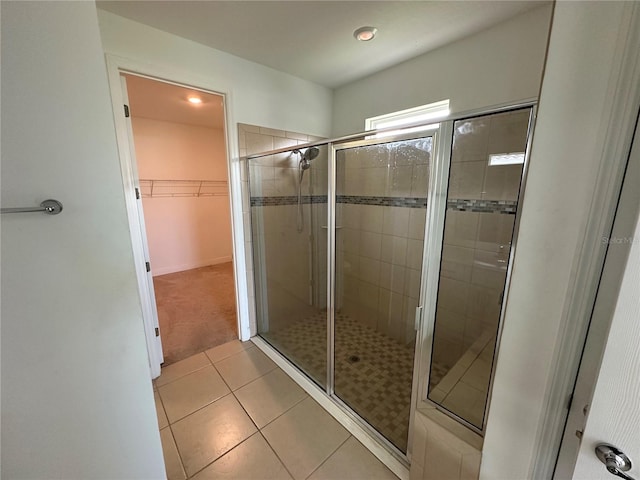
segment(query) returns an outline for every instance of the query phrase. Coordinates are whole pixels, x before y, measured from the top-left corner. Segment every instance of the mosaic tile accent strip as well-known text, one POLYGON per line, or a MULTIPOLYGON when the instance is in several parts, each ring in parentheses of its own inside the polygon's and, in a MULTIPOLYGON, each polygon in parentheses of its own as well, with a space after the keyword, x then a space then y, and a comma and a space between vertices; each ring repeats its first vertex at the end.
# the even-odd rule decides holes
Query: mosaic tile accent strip
MULTIPOLYGON (((382 206, 390 206, 414 208, 426 208, 427 202, 426 198, 405 197, 363 196, 350 196, 338 195, 335 202, 345 204, 356 204, 382 206)), ((262 197, 251 197, 250 202, 251 206, 270 206, 293 205, 297 204, 297 196, 266 196, 262 197)), ((325 195, 315 195, 311 196, 301 196, 302 203, 307 204, 327 203, 329 198, 325 195)))
MULTIPOLYGON (((402 451, 406 451, 409 422, 414 350, 413 345, 405 345, 339 312, 336 317, 335 328, 335 392, 340 398, 402 451)), ((318 311, 315 315, 291 323, 285 328, 260 334, 267 341, 284 354, 308 375, 324 385, 326 377, 326 311, 318 311)))
POLYGON ((388 206, 414 208, 426 208, 427 204, 427 197, 399 197, 377 196, 358 196, 336 195, 336 203, 351 204, 356 204, 382 206, 388 206))
MULTIPOLYGON (((462 199, 448 199, 447 204, 447 210, 466 211, 484 213, 515 214, 517 210, 517 201, 462 199)), ((427 208, 427 198, 419 197, 352 196, 337 195, 335 201, 339 204, 351 204, 416 208, 427 208)), ((262 197, 250 197, 250 206, 272 206, 293 205, 297 204, 297 196, 266 196, 262 197)), ((306 195, 301 197, 302 204, 325 204, 329 201, 327 195, 306 195)))
POLYGON ((515 214, 517 209, 517 201, 502 201, 486 200, 464 199, 449 199, 447 202, 447 209, 450 210, 491 213, 510 214, 515 214))
MULTIPOLYGON (((293 205, 297 205, 297 196, 266 196, 262 197, 250 197, 250 206, 272 206, 293 205)), ((304 204, 318 204, 327 203, 328 199, 327 195, 305 195, 301 197, 301 202, 304 204)))

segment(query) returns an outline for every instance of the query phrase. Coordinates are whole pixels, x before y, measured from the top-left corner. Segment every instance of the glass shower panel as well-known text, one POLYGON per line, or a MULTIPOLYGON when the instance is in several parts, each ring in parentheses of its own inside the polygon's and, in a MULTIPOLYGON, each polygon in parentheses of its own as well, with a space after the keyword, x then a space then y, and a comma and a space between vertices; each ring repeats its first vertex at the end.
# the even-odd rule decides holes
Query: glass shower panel
POLYGON ((327 369, 327 146, 296 150, 249 160, 250 208, 251 212, 256 306, 256 321, 259 335, 286 357, 319 385, 326 387, 327 369))
POLYGON ((415 312, 419 303, 429 170, 432 148, 432 136, 409 140, 359 143, 336 147, 336 216, 335 265, 336 277, 334 323, 334 394, 398 448, 406 454, 411 401, 412 381, 416 333, 414 328, 415 312))
POLYGON ((428 398, 482 432, 493 365, 494 354, 501 312, 525 155, 531 108, 455 121, 438 290, 428 393, 428 398))

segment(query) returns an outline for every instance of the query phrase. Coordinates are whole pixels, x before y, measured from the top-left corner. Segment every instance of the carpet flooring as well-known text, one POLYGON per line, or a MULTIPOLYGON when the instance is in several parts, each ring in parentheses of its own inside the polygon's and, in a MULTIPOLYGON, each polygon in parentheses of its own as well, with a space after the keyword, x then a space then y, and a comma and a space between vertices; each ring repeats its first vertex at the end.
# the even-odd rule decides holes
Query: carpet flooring
POLYGON ((221 264, 154 277, 154 284, 163 352, 166 366, 213 347, 237 338, 237 328, 233 264, 230 262, 221 264))

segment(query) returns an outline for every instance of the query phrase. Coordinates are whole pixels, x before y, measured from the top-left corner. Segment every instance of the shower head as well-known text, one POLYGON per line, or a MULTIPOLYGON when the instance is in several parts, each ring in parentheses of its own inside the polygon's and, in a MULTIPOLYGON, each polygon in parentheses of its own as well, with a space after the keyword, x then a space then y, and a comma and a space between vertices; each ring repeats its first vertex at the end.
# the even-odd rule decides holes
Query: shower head
POLYGON ((319 154, 319 148, 314 146, 313 147, 309 147, 304 153, 302 159, 308 161, 310 161, 316 158, 319 154))
POLYGON ((301 156, 299 166, 303 170, 309 169, 311 165, 311 161, 316 158, 319 154, 319 148, 314 146, 308 148, 303 152, 299 150, 293 150, 293 152, 298 154, 301 156))

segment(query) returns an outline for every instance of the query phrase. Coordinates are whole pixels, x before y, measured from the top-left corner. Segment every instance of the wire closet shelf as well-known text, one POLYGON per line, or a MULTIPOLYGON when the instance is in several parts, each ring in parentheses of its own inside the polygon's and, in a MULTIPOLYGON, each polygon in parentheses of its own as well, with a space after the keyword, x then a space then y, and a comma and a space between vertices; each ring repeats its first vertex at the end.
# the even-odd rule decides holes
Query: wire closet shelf
POLYGON ((142 198, 175 197, 199 197, 228 196, 228 184, 226 180, 166 180, 140 179, 140 189, 142 198))

